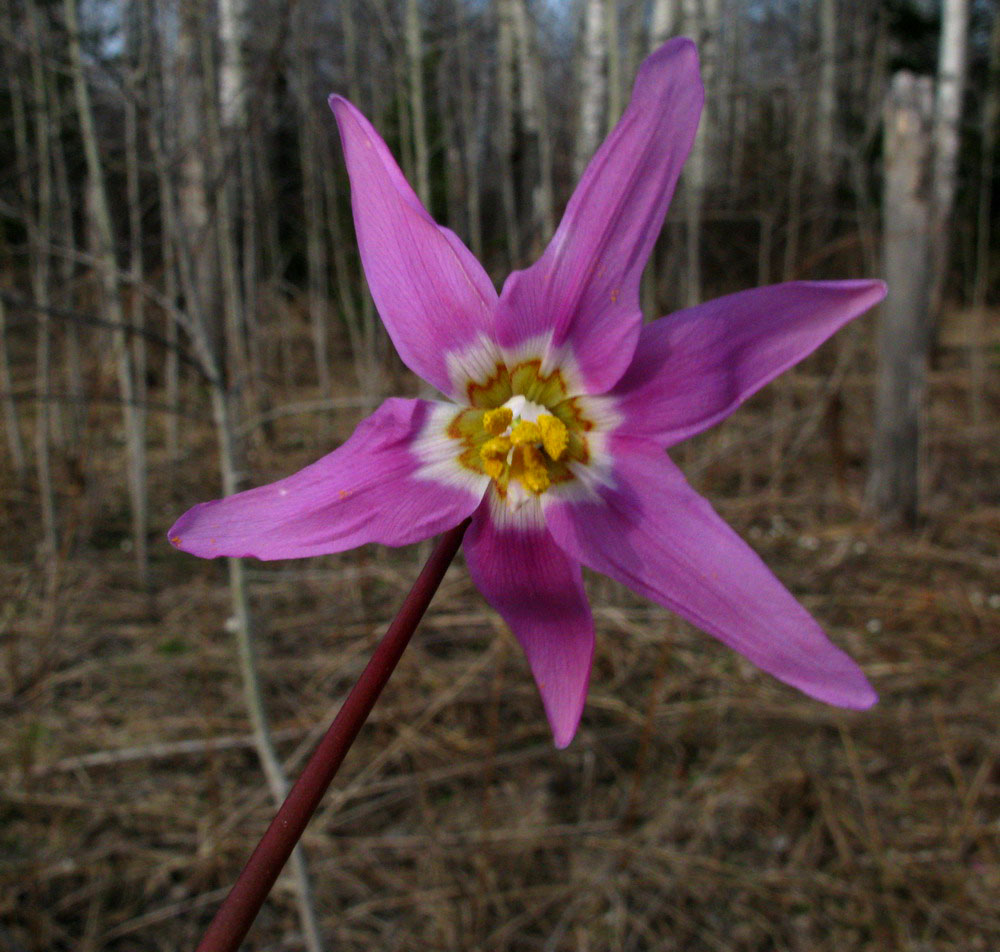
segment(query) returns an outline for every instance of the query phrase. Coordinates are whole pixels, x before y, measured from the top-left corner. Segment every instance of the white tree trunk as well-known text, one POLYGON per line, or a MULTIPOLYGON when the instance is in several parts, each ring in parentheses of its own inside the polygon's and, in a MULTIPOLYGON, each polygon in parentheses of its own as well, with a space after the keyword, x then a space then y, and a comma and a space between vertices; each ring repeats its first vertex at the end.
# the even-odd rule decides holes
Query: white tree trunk
POLYGON ((650 45, 653 50, 678 33, 680 21, 680 15, 678 7, 678 0, 653 0, 653 4, 650 34, 650 45))
POLYGON ((580 91, 579 108, 579 121, 574 152, 574 173, 578 180, 596 150, 603 130, 602 116, 607 98, 605 17, 602 0, 585 0, 578 70, 580 91))
POLYGON ((522 149, 525 155, 523 166, 524 192, 530 197, 531 226, 527 241, 533 253, 539 253, 553 230, 552 155, 545 107, 541 65, 538 58, 535 37, 535 28, 524 0, 512 0, 513 25, 516 42, 520 99, 523 133, 522 149))
MULTIPOLYGON (((211 240, 208 203, 208 152, 204 135, 206 107, 202 77, 201 36, 205 20, 205 0, 179 0, 177 40, 173 59, 174 75, 170 80, 170 91, 176 104, 176 136, 172 138, 179 160, 177 247, 179 254, 194 267, 194 282, 185 292, 197 296, 197 300, 188 301, 189 307, 210 315, 216 311, 216 251, 211 240)), ((222 322, 218 321, 207 327, 208 343, 216 355, 222 354, 222 322)))
POLYGON ((706 89, 706 99, 695 140, 684 171, 684 183, 686 230, 686 263, 685 304, 689 307, 700 303, 702 296, 701 260, 702 225, 704 197, 708 178, 709 150, 712 145, 711 127, 713 116, 712 108, 716 62, 716 47, 720 13, 720 0, 683 0, 684 32, 698 44, 704 85, 706 89))
POLYGON ((81 136, 86 160, 91 199, 88 206, 92 214, 92 224, 97 245, 96 256, 101 284, 102 304, 115 326, 112 338, 126 440, 130 495, 132 505, 133 541, 140 582, 146 586, 148 579, 147 535, 148 523, 148 507, 145 438, 135 392, 135 377, 131 351, 124 332, 125 320, 117 277, 119 270, 115 255, 113 230, 103 171, 93 120, 89 91, 84 73, 77 18, 76 0, 64 0, 64 12, 69 38, 69 53, 81 136))
POLYGON ((934 243, 933 262, 935 267, 932 304, 935 311, 939 310, 947 273, 947 266, 950 248, 949 227, 956 188, 962 100, 965 79, 969 5, 968 0, 943 0, 942 21, 933 134, 934 150, 933 163, 933 215, 934 243))
POLYGON ((917 515, 921 417, 930 340, 931 240, 933 195, 926 171, 932 159, 933 90, 931 80, 902 71, 894 76, 886 108, 884 154, 885 158, 884 231, 885 273, 891 292, 883 306, 878 331, 879 338, 875 428, 867 493, 869 506, 884 520, 913 522, 917 515))
POLYGON ((618 0, 605 0, 605 12, 608 58, 608 105, 606 119, 606 131, 611 131, 621 114, 623 106, 622 70, 621 44, 618 0))
POLYGON ((246 81, 242 49, 246 16, 246 0, 217 0, 218 23, 221 57, 218 72, 219 97, 221 122, 224 128, 240 127, 244 124, 246 100, 246 81))
POLYGON ((419 0, 406 0, 406 18, 405 29, 407 56, 409 72, 409 99, 412 122, 416 170, 416 191, 426 208, 430 208, 430 187, 428 146, 426 130, 423 67, 423 47, 421 18, 419 0))

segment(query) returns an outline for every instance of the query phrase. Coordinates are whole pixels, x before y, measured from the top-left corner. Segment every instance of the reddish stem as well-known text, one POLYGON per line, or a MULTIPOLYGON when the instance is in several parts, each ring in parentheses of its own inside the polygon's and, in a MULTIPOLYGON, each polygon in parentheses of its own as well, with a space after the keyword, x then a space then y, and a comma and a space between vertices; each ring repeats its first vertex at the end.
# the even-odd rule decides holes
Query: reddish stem
POLYGON ((293 787, 211 923, 197 948, 197 952, 235 952, 246 935, 263 903, 393 671, 456 553, 469 523, 465 521, 442 535, 395 618, 330 727, 293 787))

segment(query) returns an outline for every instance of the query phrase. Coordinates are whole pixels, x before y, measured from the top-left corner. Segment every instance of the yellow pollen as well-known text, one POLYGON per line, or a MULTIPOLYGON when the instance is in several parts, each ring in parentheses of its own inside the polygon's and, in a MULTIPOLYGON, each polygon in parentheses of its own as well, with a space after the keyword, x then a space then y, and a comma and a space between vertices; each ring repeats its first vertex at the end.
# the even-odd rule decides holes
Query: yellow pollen
POLYGON ((545 414, 538 417, 537 424, 540 431, 542 444, 545 451, 553 461, 559 460, 568 446, 568 430, 564 423, 550 414, 545 414))
POLYGON ((505 467, 505 461, 498 459, 482 459, 482 466, 485 473, 494 480, 498 480, 502 477, 505 467))
POLYGON ((494 436, 499 436, 503 434, 511 423, 513 419, 513 411, 508 407, 498 407, 498 408, 485 411, 483 418, 483 426, 486 431, 494 436))
POLYGON ((521 480, 525 487, 536 494, 542 494, 550 485, 550 478, 541 451, 536 447, 529 444, 521 447, 522 461, 523 470, 521 476, 521 480))
POLYGON ((507 458, 511 448, 511 441, 507 438, 500 435, 486 441, 480 449, 480 456, 485 473, 494 479, 500 479, 507 464, 507 458))
POLYGON ((514 446, 518 446, 533 445, 541 442, 542 435, 538 424, 530 421, 521 420, 514 427, 511 434, 510 439, 514 446))

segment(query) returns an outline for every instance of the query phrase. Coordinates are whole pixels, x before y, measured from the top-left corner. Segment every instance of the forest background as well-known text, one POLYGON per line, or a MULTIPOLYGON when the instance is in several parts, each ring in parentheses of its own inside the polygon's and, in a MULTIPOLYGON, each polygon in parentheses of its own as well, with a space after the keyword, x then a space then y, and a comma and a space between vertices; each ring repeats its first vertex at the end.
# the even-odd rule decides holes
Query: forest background
POLYGON ((1000 101, 1000 11, 989 0, 260 0, 0 0, 0 769, 0 949, 162 950, 192 947, 302 762, 351 685, 428 549, 369 549, 297 563, 203 563, 171 549, 166 529, 192 503, 285 475, 337 445, 388 394, 415 394, 419 385, 394 354, 363 283, 329 92, 345 93, 373 120, 436 219, 458 231, 497 282, 539 254, 585 162, 621 112, 641 57, 672 34, 697 40, 708 94, 703 125, 642 287, 647 319, 729 291, 790 279, 894 276, 889 299, 714 430, 677 449, 679 465, 868 673, 883 700, 871 713, 848 714, 796 695, 670 615, 602 578, 587 578, 599 631, 594 677, 580 733, 568 750, 556 751, 519 647, 457 564, 246 945, 253 949, 963 950, 1000 949, 1000 659, 1000 262, 996 146, 1000 101), (908 400, 894 400, 891 379, 903 379, 908 400))

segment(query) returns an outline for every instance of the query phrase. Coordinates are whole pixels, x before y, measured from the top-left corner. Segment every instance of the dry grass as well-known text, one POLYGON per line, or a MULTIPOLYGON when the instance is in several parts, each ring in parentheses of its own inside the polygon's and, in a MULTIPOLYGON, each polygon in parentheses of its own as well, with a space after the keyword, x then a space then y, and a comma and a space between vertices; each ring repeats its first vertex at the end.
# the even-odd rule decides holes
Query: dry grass
MULTIPOLYGON (((1000 655, 1000 499, 997 374, 992 376, 991 432, 969 430, 963 356, 947 351, 932 382, 926 523, 915 534, 879 532, 859 511, 872 384, 866 368, 844 378, 840 416, 813 412, 831 357, 825 353, 679 455, 697 484, 869 673, 883 699, 869 714, 847 714, 800 697, 658 608, 601 579, 590 578, 599 637, 592 689, 580 734, 568 751, 553 750, 536 693, 518 648, 470 585, 463 565, 452 568, 429 615, 305 839, 330 950, 749 950, 968 952, 1000 948, 1000 655)), ((190 949, 273 811, 251 747, 227 624, 222 568, 157 547, 152 595, 137 591, 126 551, 127 516, 116 468, 120 451, 114 407, 92 411, 85 469, 94 479, 65 491, 61 509, 71 531, 56 598, 42 598, 44 574, 30 557, 37 529, 30 493, 3 480, 5 552, 0 558, 4 779, 0 804, 0 948, 19 951, 190 949)), ((421 552, 372 549, 305 562, 253 567, 253 593, 271 716, 290 772, 296 769, 331 716, 413 577, 421 552)), ((215 492, 212 434, 192 424, 182 465, 159 463, 154 495, 159 533, 184 507, 215 492)), ((252 463, 258 481, 285 472, 350 430, 349 410, 324 431, 305 417, 282 418, 271 446, 255 448, 252 463)), ((245 948, 299 949, 294 902, 280 881, 245 948)))

